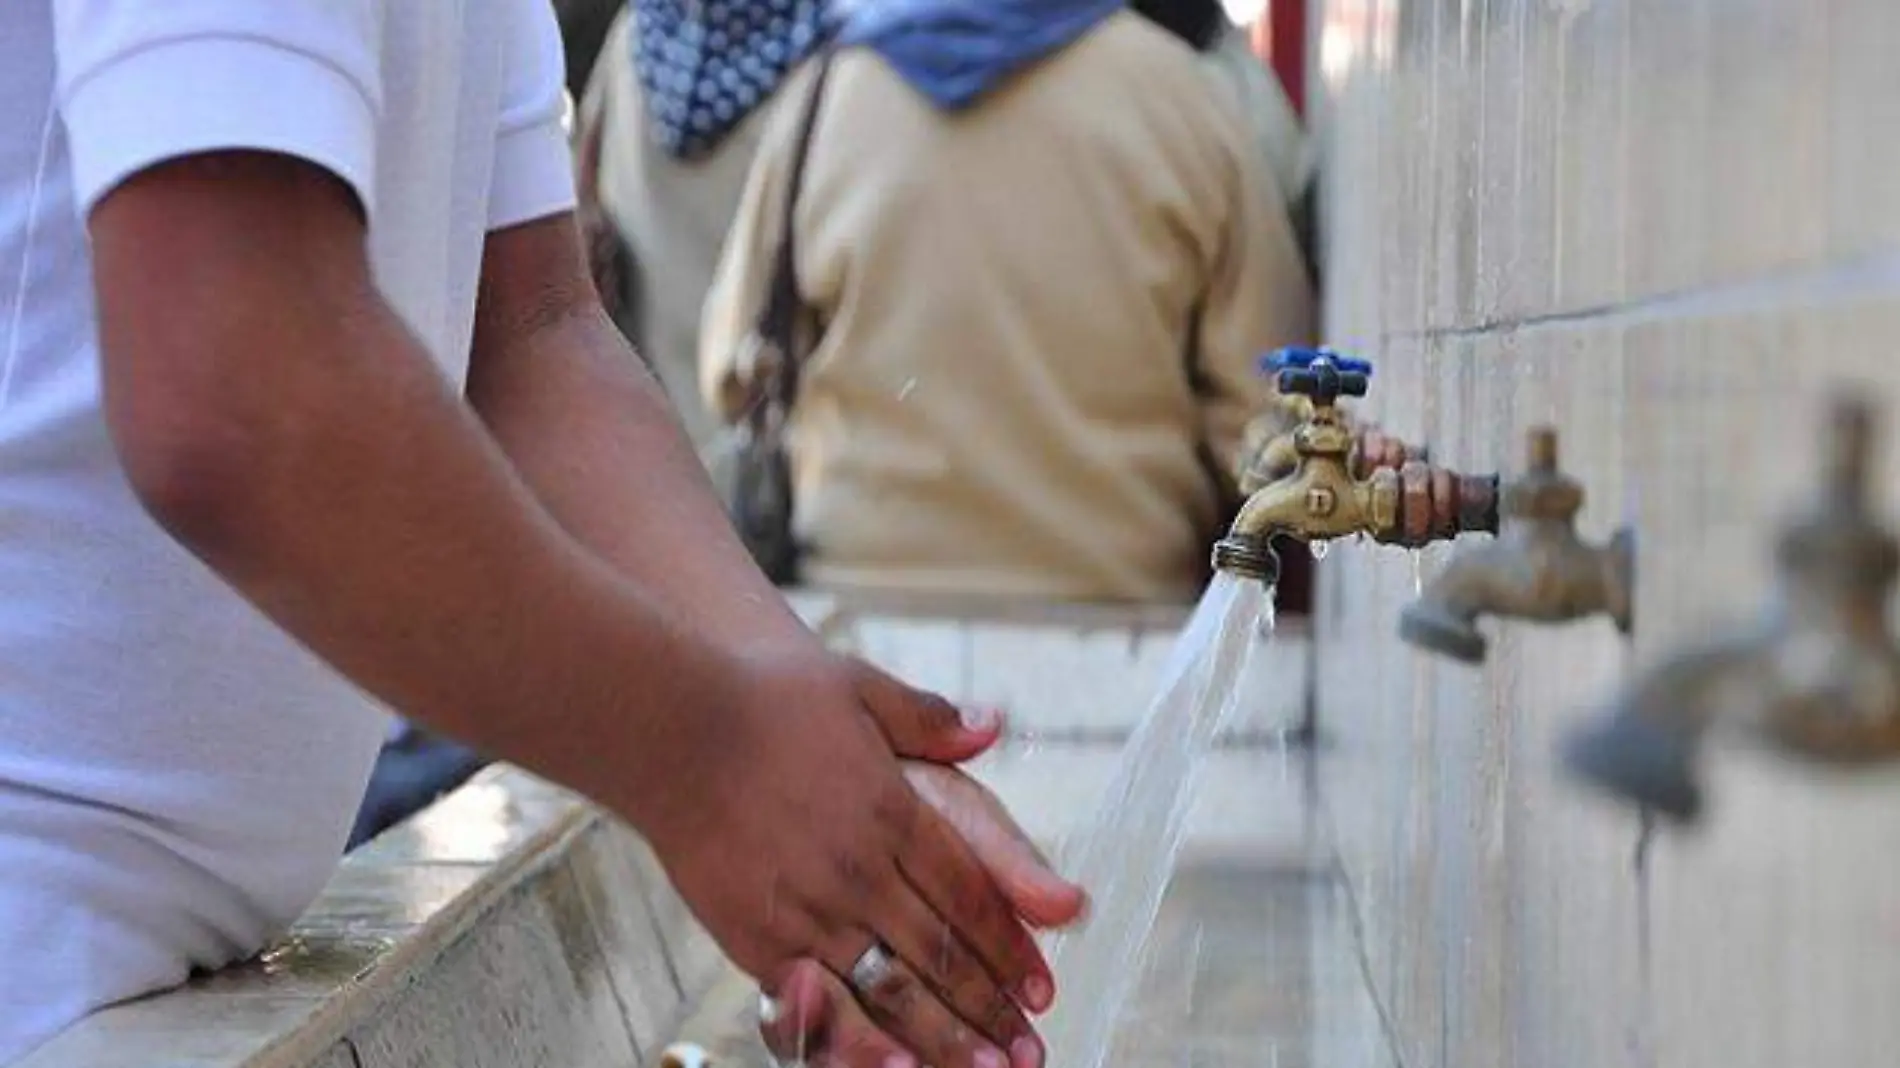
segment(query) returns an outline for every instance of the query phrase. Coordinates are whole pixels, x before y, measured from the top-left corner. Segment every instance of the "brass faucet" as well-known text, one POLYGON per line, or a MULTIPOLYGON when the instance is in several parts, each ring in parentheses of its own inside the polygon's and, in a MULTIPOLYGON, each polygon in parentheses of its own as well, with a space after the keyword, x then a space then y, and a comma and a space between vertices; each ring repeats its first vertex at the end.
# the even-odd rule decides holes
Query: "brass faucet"
POLYGON ((1214 547, 1213 565, 1218 570, 1269 583, 1278 580, 1279 562, 1271 543, 1277 535, 1322 542, 1350 535, 1369 535, 1377 541, 1410 545, 1454 537, 1462 531, 1496 531, 1496 476, 1461 476, 1417 463, 1404 477, 1429 481, 1445 494, 1457 494, 1458 509, 1449 523, 1434 528, 1432 515, 1406 515, 1401 473, 1386 469, 1376 470, 1363 480, 1353 478, 1349 464, 1354 437, 1334 405, 1340 396, 1365 396, 1371 371, 1371 363, 1324 350, 1284 349, 1274 355, 1281 394, 1304 396, 1311 404, 1310 414, 1291 434, 1296 460, 1289 472, 1254 488, 1227 533, 1214 547))
POLYGON ((1263 486, 1289 472, 1297 465, 1299 455, 1293 441, 1296 429, 1312 417, 1312 405, 1308 398, 1302 395, 1276 393, 1269 403, 1246 427, 1234 472, 1241 494, 1250 496, 1263 486))
POLYGON ((1782 531, 1776 553, 1780 594, 1774 606, 1752 625, 1669 658, 1631 682, 1613 699, 1608 716, 1569 737, 1562 752, 1570 770, 1612 793, 1685 822, 1699 815, 1703 798, 1694 770, 1695 756, 1709 728, 1723 723, 1789 754, 1832 766, 1861 767, 1900 758, 1900 656, 1885 611, 1900 567, 1900 544, 1873 514, 1867 499, 1873 417, 1863 401, 1845 396, 1836 402, 1828 427, 1821 492, 1809 511, 1782 531))
POLYGON ((1567 622, 1601 614, 1608 616, 1625 635, 1631 629, 1634 556, 1632 533, 1626 528, 1617 532, 1605 546, 1592 546, 1578 538, 1574 521, 1586 498, 1582 487, 1559 470, 1557 433, 1547 426, 1529 432, 1527 472, 1503 489, 1501 530, 1497 541, 1458 554, 1418 599, 1401 613, 1399 633, 1406 642, 1469 663, 1481 663, 1488 643, 1476 624, 1480 617, 1489 616, 1543 622, 1567 622))

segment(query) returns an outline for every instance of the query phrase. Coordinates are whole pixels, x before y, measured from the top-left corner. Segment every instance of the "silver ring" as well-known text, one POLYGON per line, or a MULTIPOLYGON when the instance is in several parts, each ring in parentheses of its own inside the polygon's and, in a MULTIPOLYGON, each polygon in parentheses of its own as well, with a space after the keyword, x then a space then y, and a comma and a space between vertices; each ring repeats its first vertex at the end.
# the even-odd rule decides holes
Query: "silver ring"
POLYGON ((873 942, 852 965, 848 979, 852 989, 862 995, 869 994, 879 988, 890 978, 895 962, 890 950, 882 942, 873 942))

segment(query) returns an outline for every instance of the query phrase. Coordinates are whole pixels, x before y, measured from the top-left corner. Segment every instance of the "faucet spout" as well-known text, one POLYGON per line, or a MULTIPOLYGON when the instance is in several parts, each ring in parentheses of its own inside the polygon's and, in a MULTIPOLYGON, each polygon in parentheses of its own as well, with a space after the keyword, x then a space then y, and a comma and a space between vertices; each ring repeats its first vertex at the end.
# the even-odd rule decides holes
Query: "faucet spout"
POLYGON ((1604 614, 1625 634, 1631 629, 1635 537, 1626 527, 1605 545, 1590 545, 1577 536, 1574 521, 1584 502, 1583 488, 1558 470, 1556 431, 1542 426, 1530 432, 1528 472, 1503 490, 1501 533, 1495 542, 1461 553, 1401 615, 1400 634, 1408 643, 1472 664, 1484 661, 1488 642, 1476 624, 1485 615, 1556 624, 1604 614))
POLYGON ((1704 799, 1695 766, 1699 744, 1719 705, 1747 698, 1745 683, 1761 663, 1767 635, 1741 635, 1690 650, 1662 663, 1616 697, 1606 718, 1573 733, 1562 743, 1561 760, 1573 774, 1618 797, 1683 823, 1699 817, 1704 799))
POLYGON ((1838 768, 1867 767, 1900 759, 1900 651, 1888 626, 1886 610, 1900 566, 1900 542, 1876 520, 1867 498, 1872 416, 1861 400, 1847 396, 1837 402, 1829 430, 1822 483, 1810 511, 1783 531, 1776 554, 1781 595, 1757 625, 1737 637, 1670 657, 1634 680, 1613 700, 1608 717, 1570 738, 1562 755, 1572 771, 1619 796, 1689 820, 1700 806, 1692 772, 1692 756, 1712 728, 1730 728, 1778 752, 1838 768))

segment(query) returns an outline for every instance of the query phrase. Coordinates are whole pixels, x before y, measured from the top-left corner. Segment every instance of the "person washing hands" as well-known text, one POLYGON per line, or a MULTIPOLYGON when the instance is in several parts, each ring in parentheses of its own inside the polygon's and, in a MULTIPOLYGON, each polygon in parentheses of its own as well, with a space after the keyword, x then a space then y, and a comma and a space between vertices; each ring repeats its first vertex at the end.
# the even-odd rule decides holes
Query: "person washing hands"
POLYGON ((446 6, 382 0, 21 1, 0 45, 0 323, 0 873, 0 961, 32 982, 0 983, 0 1063, 9 1062, 89 1012, 251 955, 307 907, 331 873, 392 711, 583 792, 643 832, 696 915, 733 960, 775 993, 819 967, 851 991, 895 1045, 942 1068, 1040 1063, 1029 1014, 1049 1005, 1054 984, 1020 912, 955 824, 923 801, 899 758, 955 763, 993 742, 999 726, 823 647, 749 561, 656 385, 600 310, 572 218, 573 182, 562 124, 562 54, 553 9, 541 0, 446 6))
MULTIPOLYGON (((961 833, 1019 915, 1038 929, 1067 927, 1084 917, 1088 900, 1081 889, 1058 876, 1027 835, 1015 824, 997 798, 980 783, 950 766, 907 761, 904 773, 918 793, 961 833)), ((776 997, 762 998, 760 1033, 767 1048, 777 1059, 814 1068, 917 1068, 916 1059, 876 1022, 877 998, 861 1004, 848 985, 816 961, 804 961, 790 970, 776 997)), ((904 996, 902 987, 879 992, 887 1000, 904 996)))

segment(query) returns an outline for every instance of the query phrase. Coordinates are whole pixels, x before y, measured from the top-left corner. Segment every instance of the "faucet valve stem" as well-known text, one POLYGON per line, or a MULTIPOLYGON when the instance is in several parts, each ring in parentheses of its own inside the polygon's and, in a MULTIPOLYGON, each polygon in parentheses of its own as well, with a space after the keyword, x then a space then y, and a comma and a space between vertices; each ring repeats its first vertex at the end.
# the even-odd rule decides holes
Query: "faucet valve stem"
POLYGON ((1528 436, 1528 470, 1544 474, 1556 473, 1559 469, 1559 450, 1557 433, 1553 427, 1542 425, 1532 429, 1528 436))

